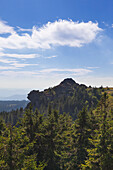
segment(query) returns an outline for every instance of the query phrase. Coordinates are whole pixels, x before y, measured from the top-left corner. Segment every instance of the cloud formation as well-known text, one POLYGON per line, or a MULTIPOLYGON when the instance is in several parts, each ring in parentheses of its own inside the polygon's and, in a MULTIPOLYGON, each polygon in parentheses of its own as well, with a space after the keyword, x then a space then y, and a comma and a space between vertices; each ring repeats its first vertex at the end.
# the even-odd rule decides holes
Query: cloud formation
POLYGON ((85 44, 91 43, 96 37, 98 33, 102 31, 102 30, 103 29, 99 28, 98 23, 94 23, 90 21, 86 23, 84 22, 78 23, 80 22, 74 22, 71 20, 60 20, 53 22, 49 22, 45 25, 41 26, 43 27, 38 28, 34 26, 32 29, 21 29, 19 26, 20 31, 24 31, 24 33, 20 35, 15 31, 13 27, 7 25, 5 22, 1 21, 0 22, 0 34, 9 33, 11 34, 7 37, 0 37, 0 49, 22 49, 26 48, 31 49, 39 49, 37 48, 49 49, 53 46, 63 46, 76 47, 80 47, 84 45, 85 44), (30 31, 32 32, 31 35, 27 32, 30 31))
POLYGON ((1 87, 7 88, 7 81, 8 83, 8 88, 21 88, 39 89, 41 90, 50 87, 52 87, 60 83, 64 78, 69 77, 75 78, 75 80, 78 78, 83 77, 89 75, 88 73, 90 73, 90 70, 86 69, 71 69, 67 68, 63 69, 55 68, 50 68, 52 69, 47 69, 37 70, 39 69, 32 71, 34 70, 0 70, 0 78, 1 82, 0 87, 1 87), (66 73, 65 71, 66 69, 66 73))
POLYGON ((47 59, 56 58, 58 56, 54 55, 52 56, 44 57, 47 59))
POLYGON ((6 66, 2 66, 1 65, 0 70, 12 70, 13 68, 13 70, 18 68, 22 68, 28 66, 37 66, 38 64, 24 63, 20 63, 16 60, 14 59, 5 59, 7 58, 3 59, 5 58, 0 58, 0 63, 7 64, 6 66))
MULTIPOLYGON (((58 68, 40 69, 46 66, 37 66, 37 61, 37 57, 41 57, 41 55, 36 52, 38 48, 39 52, 40 53, 40 48, 43 52, 43 50, 50 49, 53 47, 59 46, 78 47, 78 48, 95 40, 98 35, 102 30, 98 25, 98 23, 94 23, 90 21, 85 23, 86 22, 75 22, 71 20, 59 20, 54 22, 49 22, 41 27, 37 27, 35 26, 31 29, 26 29, 18 27, 14 27, 10 26, 4 21, 0 21, 0 76, 0 80, 4 81, 3 88, 6 83, 6 78, 12 85, 12 81, 17 87, 19 83, 19 78, 23 80, 26 86, 26 79, 29 80, 27 84, 33 83, 34 82, 41 79, 49 81, 48 76, 52 79, 56 79, 67 77, 87 75, 93 71, 89 68, 84 69, 84 68, 75 69, 67 68, 58 68), (33 81, 30 80, 33 79, 33 81)), ((57 55, 50 54, 52 55, 45 54, 43 57, 43 53, 42 58, 38 63, 42 64, 43 58, 47 59, 56 58, 57 55)), ((48 62, 49 64, 49 59, 48 62)))
POLYGON ((32 39, 36 42, 42 44, 42 46, 45 46, 45 48, 50 48, 52 44, 53 45, 65 46, 76 47, 80 47, 85 44, 92 42, 96 37, 96 36, 102 29, 98 27, 98 23, 94 23, 90 21, 86 23, 82 22, 81 23, 77 22, 70 21, 64 20, 60 20, 52 23, 50 22, 42 27, 38 29, 35 28, 37 27, 34 27, 32 35, 32 39))
MULTIPOLYGON (((48 76, 52 75, 56 76, 54 75, 63 75, 61 74, 66 75, 77 75, 77 76, 81 75, 85 75, 93 71, 89 69, 81 69, 83 68, 77 69, 63 69, 55 68, 51 68, 49 69, 37 70, 36 72, 34 71, 16 71, 15 73, 12 71, 7 72, 9 71, 2 71, 2 74, 6 75, 10 75, 10 73, 13 75, 17 75, 21 74, 22 77, 23 73, 25 75, 32 75, 32 76, 34 75, 40 77, 45 76, 49 77, 48 76)), ((19 65, 15 63, 15 67, 24 67, 22 66, 26 65, 26 66, 30 64, 22 64, 19 65)), ((36 65, 38 64, 33 64, 36 65)), ((12 65, 14 65, 13 63, 12 65)))
POLYGON ((25 29, 18 26, 17 25, 18 31, 23 32, 32 32, 32 29, 25 29))
POLYGON ((0 34, 5 34, 10 33, 11 34, 15 33, 14 28, 10 26, 9 27, 5 21, 1 21, 0 19, 0 34))
POLYGON ((15 61, 17 60, 12 60, 1 58, 0 57, 0 62, 3 63, 8 64, 17 62, 15 61))
POLYGON ((38 54, 14 54, 8 53, 0 52, 0 57, 8 57, 22 59, 31 59, 36 57, 40 57, 39 56, 38 54))
POLYGON ((84 75, 93 71, 89 69, 81 69, 83 68, 77 69, 61 69, 55 68, 51 68, 49 69, 45 69, 40 71, 40 73, 45 73, 43 74, 48 73, 46 74, 50 73, 59 72, 59 73, 64 72, 70 74, 70 73, 74 75, 84 75))

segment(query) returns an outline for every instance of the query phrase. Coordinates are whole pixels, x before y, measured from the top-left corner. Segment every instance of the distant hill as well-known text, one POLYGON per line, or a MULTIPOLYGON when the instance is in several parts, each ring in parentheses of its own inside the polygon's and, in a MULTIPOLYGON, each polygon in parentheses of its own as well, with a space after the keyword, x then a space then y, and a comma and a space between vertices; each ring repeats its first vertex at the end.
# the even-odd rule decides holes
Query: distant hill
POLYGON ((24 108, 27 106, 28 102, 29 101, 24 100, 20 101, 11 100, 13 101, 0 101, 0 112, 4 111, 9 112, 13 110, 20 109, 21 107, 24 108))
POLYGON ((9 101, 14 100, 20 101, 28 99, 27 98, 27 96, 25 95, 21 95, 15 94, 17 95, 14 95, 6 97, 1 97, 0 100, 4 101, 11 100, 9 101))
POLYGON ((45 89, 44 91, 35 90, 31 91, 28 95, 28 100, 29 98, 30 102, 27 106, 28 108, 30 104, 31 104, 34 110, 37 108, 42 113, 46 113, 50 105, 52 107, 50 108, 57 109, 60 113, 67 112, 65 113, 70 113, 73 118, 75 119, 78 112, 85 106, 87 106, 88 109, 92 109, 96 107, 98 102, 100 99, 102 95, 103 88, 97 88, 87 87, 87 86, 82 84, 80 85, 70 78, 67 79, 63 80, 60 84, 52 88, 45 89))

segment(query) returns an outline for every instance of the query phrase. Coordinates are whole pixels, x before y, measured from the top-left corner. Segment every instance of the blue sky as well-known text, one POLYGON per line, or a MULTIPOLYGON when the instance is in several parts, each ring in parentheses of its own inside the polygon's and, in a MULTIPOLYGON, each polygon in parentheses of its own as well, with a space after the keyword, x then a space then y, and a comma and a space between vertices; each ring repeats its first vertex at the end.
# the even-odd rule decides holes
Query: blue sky
POLYGON ((42 90, 45 88, 51 87, 61 82, 64 78, 71 77, 78 83, 82 83, 93 86, 113 86, 113 14, 113 1, 111 0, 61 0, 0 0, 0 83, 0 90, 1 96, 5 95, 6 96, 17 93, 21 94, 26 93, 33 89, 38 89, 42 90))

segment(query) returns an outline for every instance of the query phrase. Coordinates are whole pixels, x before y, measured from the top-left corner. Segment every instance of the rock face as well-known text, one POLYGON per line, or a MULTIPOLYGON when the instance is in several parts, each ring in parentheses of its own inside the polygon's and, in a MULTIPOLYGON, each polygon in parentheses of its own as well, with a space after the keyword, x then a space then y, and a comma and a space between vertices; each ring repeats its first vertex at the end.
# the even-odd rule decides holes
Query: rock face
POLYGON ((72 117, 76 117, 76 114, 82 109, 86 102, 90 108, 91 107, 96 106, 97 103, 100 98, 100 95, 97 89, 89 88, 88 87, 84 85, 80 85, 76 83, 73 79, 69 78, 68 78, 66 79, 65 79, 58 85, 52 88, 45 89, 44 91, 35 90, 31 91, 28 95, 28 100, 29 98, 30 102, 27 107, 31 104, 34 111, 37 107, 41 113, 47 113, 47 111, 50 104, 52 108, 55 109, 59 110, 60 113, 66 112, 67 114, 68 112, 70 113, 74 116, 72 117))
POLYGON ((77 85, 78 86, 79 86, 73 79, 69 78, 68 78, 66 79, 65 79, 58 85, 52 88, 45 89, 44 91, 40 92, 39 90, 35 90, 31 91, 28 95, 28 99, 30 100, 33 107, 35 108, 39 108, 42 103, 43 102, 45 101, 47 103, 53 101, 54 99, 62 97, 64 95, 68 96, 72 94, 77 85))

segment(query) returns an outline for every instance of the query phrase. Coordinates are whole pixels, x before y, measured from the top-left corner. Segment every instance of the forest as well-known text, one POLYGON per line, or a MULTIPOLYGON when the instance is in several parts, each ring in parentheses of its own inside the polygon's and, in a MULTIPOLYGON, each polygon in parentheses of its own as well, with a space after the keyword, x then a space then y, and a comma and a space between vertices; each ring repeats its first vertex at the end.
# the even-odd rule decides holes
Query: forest
POLYGON ((3 101, 4 100, 0 101, 0 112, 6 111, 7 112, 11 112, 9 111, 15 110, 22 107, 23 108, 25 108, 28 103, 28 101, 24 100, 19 101, 17 100, 13 100, 3 101))
MULTIPOLYGON (((42 114, 42 110, 37 108, 31 103, 25 109, 21 108, 11 112, 4 112, 0 113, 0 169, 3 170, 44 170, 104 170, 112 170, 113 164, 113 97, 112 92, 108 89, 98 88, 95 93, 98 97, 92 97, 96 99, 95 105, 90 105, 90 98, 88 101, 88 95, 89 91, 93 91, 93 88, 88 88, 83 86, 77 86, 78 90, 80 87, 82 95, 80 96, 76 93, 78 95, 76 100, 80 98, 77 106, 75 102, 75 108, 79 108, 80 101, 82 103, 80 106, 81 109, 75 110, 76 114, 72 114, 71 110, 67 112, 63 111, 61 113, 58 107, 54 107, 53 103, 49 100, 46 110, 42 114), (85 90, 88 92, 86 94, 85 90), (87 96, 86 98, 83 96, 87 96)), ((68 100, 67 105, 67 109, 72 101, 71 101, 68 100)), ((70 95, 73 97, 73 94, 70 95)), ((63 102, 60 100, 62 104, 63 102)))

